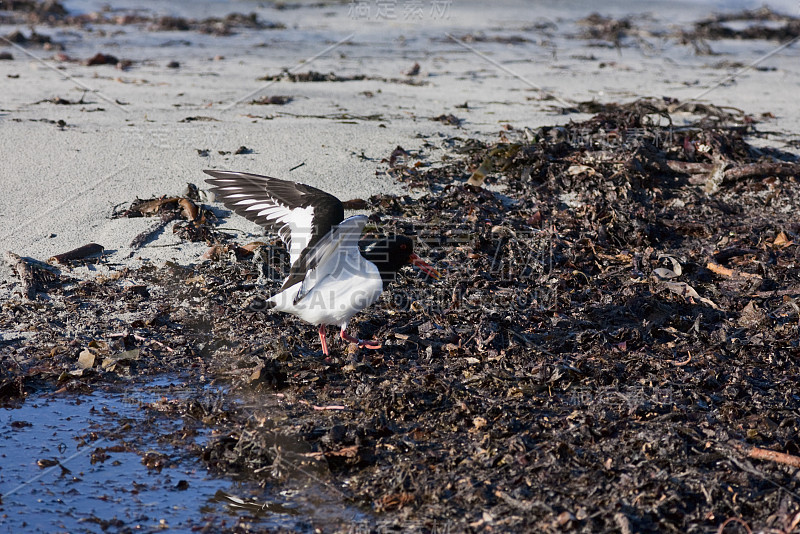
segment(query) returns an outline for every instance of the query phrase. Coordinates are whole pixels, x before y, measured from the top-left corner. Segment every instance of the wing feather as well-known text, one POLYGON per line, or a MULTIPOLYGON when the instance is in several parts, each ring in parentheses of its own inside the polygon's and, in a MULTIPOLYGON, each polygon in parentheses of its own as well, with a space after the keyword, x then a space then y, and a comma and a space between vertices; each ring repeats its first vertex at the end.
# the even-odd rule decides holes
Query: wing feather
POLYGON ((289 250, 292 264, 292 271, 307 249, 314 247, 335 226, 344 221, 344 210, 342 204, 335 196, 310 186, 270 177, 247 173, 226 171, 207 170, 203 172, 213 177, 205 180, 211 185, 211 189, 225 206, 268 230, 276 231, 289 250))

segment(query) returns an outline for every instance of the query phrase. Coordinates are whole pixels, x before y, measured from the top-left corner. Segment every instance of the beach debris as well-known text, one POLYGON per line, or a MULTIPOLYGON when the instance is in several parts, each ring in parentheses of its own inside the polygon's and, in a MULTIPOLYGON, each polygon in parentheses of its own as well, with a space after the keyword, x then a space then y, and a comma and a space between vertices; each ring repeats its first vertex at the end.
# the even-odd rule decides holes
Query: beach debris
MULTIPOLYGON (((0 400, 4 401, 13 398, 20 397, 24 397, 25 393, 24 386, 24 376, 6 376, 6 373, 0 371, 0 400)), ((2 503, 2 499, 0 499, 0 503, 2 503)))
POLYGON ((83 103, 82 99, 79 101, 72 101, 59 97, 55 97, 55 98, 43 101, 41 102, 48 102, 52 103, 56 105, 74 105, 83 103))
POLYGON ((168 68, 172 69, 176 69, 180 68, 180 63, 177 61, 173 60, 169 62, 168 62, 166 66, 168 68))
POLYGON ((231 249, 228 245, 218 244, 214 244, 199 258, 202 260, 212 260, 216 261, 227 255, 231 249))
MULTIPOLYGON (((190 197, 192 192, 191 185, 187 187, 187 193, 190 193, 185 197, 170 197, 164 196, 157 198, 143 200, 139 199, 135 200, 128 208, 120 212, 113 214, 111 218, 126 218, 159 215, 168 222, 181 217, 189 221, 197 221, 204 224, 206 216, 213 216, 210 212, 197 205, 190 197)), ((193 189, 197 190, 196 185, 193 189)))
POLYGON ((756 9, 729 12, 717 14, 695 23, 693 31, 683 31, 684 40, 707 40, 734 39, 751 40, 755 39, 772 40, 786 42, 800 36, 800 17, 778 13, 766 5, 756 9))
POLYGON ((218 260, 227 257, 232 257, 238 260, 243 259, 252 255, 257 248, 268 245, 260 241, 255 241, 242 246, 231 244, 215 243, 201 256, 201 260, 218 260))
POLYGON ((13 60, 13 56, 11 53, 4 51, 2 52, 0 52, 0 60, 13 60))
POLYGON ((485 180, 486 176, 492 172, 492 161, 491 157, 486 157, 481 163, 479 167, 471 174, 467 182, 468 185, 475 187, 481 187, 485 180))
POLYGON ((110 64, 113 65, 117 65, 120 61, 117 57, 109 54, 105 54, 98 52, 93 56, 85 61, 85 65, 89 66, 106 65, 110 64))
MULTIPOLYGON (((459 40, 470 43, 483 43, 487 42, 491 43, 510 44, 518 44, 530 42, 530 39, 520 35, 509 35, 505 34, 493 35, 487 35, 481 31, 477 33, 470 33, 459 36, 459 40)), ((451 38, 446 39, 451 41, 451 38)), ((447 40, 443 38, 442 41, 447 40)))
POLYGON ((90 243, 64 253, 58 254, 53 256, 48 259, 48 263, 55 264, 67 265, 80 260, 84 260, 91 257, 96 257, 102 255, 104 251, 104 247, 96 243, 90 243))
MULTIPOLYGON (((512 163, 514 157, 522 145, 518 143, 508 144, 502 143, 497 145, 490 150, 477 169, 473 171, 466 184, 475 187, 481 187, 484 182, 487 175, 495 171, 502 172, 512 163)), ((590 172, 595 172, 593 168, 586 166, 581 166, 571 165, 567 170, 568 173, 574 174, 575 170, 579 169, 581 173, 585 171, 590 172)))
POLYGON ((56 0, 37 1, 33 0, 17 0, 0 4, 4 12, 4 23, 23 25, 46 24, 52 26, 73 26, 82 28, 90 24, 103 25, 143 25, 147 31, 192 31, 220 36, 232 35, 237 29, 249 29, 264 30, 285 28, 284 24, 262 20, 255 14, 230 13, 224 16, 197 19, 174 16, 162 16, 140 10, 131 11, 100 9, 96 11, 80 11, 74 14, 65 9, 61 3, 56 0))
POLYGON ((577 22, 585 28, 580 37, 584 39, 608 41, 618 48, 621 47, 622 40, 632 30, 633 26, 629 19, 625 18, 621 19, 615 19, 594 13, 589 16, 577 22))
POLYGON ((232 35, 235 29, 243 28, 260 29, 275 29, 284 28, 282 24, 262 22, 254 12, 247 15, 238 13, 232 13, 224 17, 213 17, 199 20, 173 16, 163 16, 154 20, 149 28, 153 31, 195 31, 220 36, 232 35))
POLYGON ((161 219, 132 240, 130 247, 135 250, 143 246, 164 230, 171 222, 180 221, 173 226, 173 233, 184 240, 212 242, 218 236, 212 225, 216 220, 214 214, 195 201, 190 197, 201 198, 201 191, 193 184, 188 184, 185 192, 186 196, 180 197, 176 196, 170 197, 166 196, 150 199, 137 199, 126 209, 113 213, 111 218, 124 218, 157 216, 161 219))
POLYGON ((458 118, 452 114, 443 114, 432 118, 431 120, 441 122, 453 126, 460 126, 463 120, 458 118))
POLYGON ((251 104, 260 105, 284 105, 289 103, 295 99, 291 96, 283 95, 273 95, 269 96, 265 96, 251 101, 251 104))
POLYGON ((45 292, 48 288, 53 287, 63 282, 61 275, 46 264, 27 258, 22 257, 10 251, 6 251, 5 256, 5 260, 19 278, 21 283, 22 295, 29 300, 35 299, 38 292, 45 292))
POLYGON ((183 119, 177 122, 185 123, 194 122, 219 122, 219 119, 214 118, 209 116, 191 116, 183 119))
MULTIPOLYGON (((47 49, 64 49, 61 44, 53 42, 50 36, 37 33, 35 30, 31 30, 30 36, 27 36, 19 30, 15 30, 5 36, 5 39, 13 43, 24 46, 33 45, 40 45, 47 49)), ((4 44, 1 40, 0 44, 4 44)))
POLYGON ((322 73, 314 71, 310 71, 303 73, 296 73, 285 70, 276 75, 266 75, 257 79, 261 81, 279 81, 283 80, 293 82, 342 82, 363 80, 367 79, 366 75, 342 76, 336 74, 332 72, 326 73, 322 73))
POLYGON ((107 371, 112 372, 116 370, 118 366, 129 366, 133 362, 140 359, 141 349, 137 348, 117 353, 106 357, 102 361, 101 368, 107 371))
POLYGON ((713 308, 718 310, 719 308, 714 302, 707 298, 701 297, 695 289, 686 282, 662 281, 661 284, 672 293, 681 296, 690 300, 695 299, 713 308))
POLYGON ((377 76, 368 76, 363 74, 351 75, 353 76, 340 75, 333 72, 323 73, 312 71, 301 73, 291 72, 288 70, 284 70, 280 73, 275 75, 268 75, 258 78, 259 81, 287 81, 299 83, 312 82, 343 82, 368 80, 419 86, 429 83, 414 76, 407 76, 403 78, 388 78, 377 76))
POLYGON ((96 356, 92 351, 88 349, 84 349, 79 355, 77 362, 78 368, 81 369, 91 368, 94 364, 96 356))
POLYGON ((409 153, 399 145, 392 151, 388 160, 389 166, 390 168, 394 168, 401 164, 404 164, 406 159, 409 157, 409 153))
POLYGON ((126 286, 123 291, 123 294, 128 295, 135 295, 142 298, 149 298, 150 296, 149 292, 145 284, 131 284, 133 285, 126 286))
POLYGON ((369 208, 369 204, 365 199, 356 198, 341 202, 345 210, 364 210, 369 208))
POLYGON ((415 76, 419 75, 420 71, 421 68, 419 63, 415 62, 413 66, 407 71, 404 74, 407 76, 415 76))
POLYGON ((731 181, 756 178, 775 177, 793 177, 800 176, 800 163, 796 162, 759 162, 729 167, 723 171, 723 181, 731 181))
POLYGON ((141 462, 147 469, 159 472, 165 467, 169 466, 169 458, 166 454, 155 451, 149 451, 143 454, 141 462))
MULTIPOLYGON (((745 454, 748 458, 764 461, 773 462, 789 466, 795 469, 800 468, 800 456, 754 446, 747 444, 733 442, 731 445, 738 451, 745 454)), ((800 516, 795 515, 792 526, 792 529, 797 527, 800 522, 800 516)))
POLYGON ((110 348, 107 342, 95 339, 89 342, 83 350, 79 354, 77 360, 77 366, 80 371, 91 368, 103 357, 109 354, 110 348))
POLYGON ((182 197, 170 197, 162 196, 162 197, 144 200, 137 198, 127 209, 120 213, 115 213, 111 218, 125 218, 149 216, 153 216, 157 214, 174 212, 179 209, 179 202, 182 197))
POLYGON ((193 183, 188 182, 183 192, 183 197, 193 202, 201 202, 201 196, 204 192, 200 189, 193 183))
POLYGON ((707 262, 706 268, 718 275, 736 279, 752 279, 761 280, 762 276, 752 273, 745 272, 725 267, 719 264, 712 262, 707 262))

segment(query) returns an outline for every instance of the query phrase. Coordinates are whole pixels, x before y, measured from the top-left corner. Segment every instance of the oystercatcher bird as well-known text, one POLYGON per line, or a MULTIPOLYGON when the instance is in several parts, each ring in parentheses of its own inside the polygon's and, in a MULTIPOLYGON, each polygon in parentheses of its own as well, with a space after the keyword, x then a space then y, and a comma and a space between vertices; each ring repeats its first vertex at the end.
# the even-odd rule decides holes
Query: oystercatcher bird
POLYGON ((269 307, 292 314, 311 324, 318 325, 323 354, 328 355, 326 325, 339 325, 341 338, 362 347, 377 349, 381 347, 380 341, 362 340, 347 334, 346 329, 349 321, 357 313, 374 303, 402 266, 412 264, 437 280, 441 275, 414 253, 412 240, 405 236, 395 235, 361 246, 359 240, 368 218, 362 214, 344 218, 343 204, 334 196, 311 186, 270 177, 240 172, 205 170, 212 178, 205 179, 219 200, 228 208, 267 229, 276 231, 289 251, 291 266, 289 274, 279 291, 267 301, 269 307))

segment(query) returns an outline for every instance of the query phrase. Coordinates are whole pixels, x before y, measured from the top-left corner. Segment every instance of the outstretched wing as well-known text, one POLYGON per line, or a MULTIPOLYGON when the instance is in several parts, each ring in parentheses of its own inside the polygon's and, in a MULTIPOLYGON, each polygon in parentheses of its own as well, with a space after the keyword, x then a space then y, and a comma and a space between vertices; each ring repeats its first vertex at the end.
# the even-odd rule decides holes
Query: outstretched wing
POLYGON ((341 202, 335 196, 310 186, 270 177, 247 173, 226 171, 204 170, 213 178, 206 179, 219 200, 228 208, 263 227, 277 232, 289 250, 292 266, 302 257, 307 249, 311 249, 329 232, 331 228, 344 220, 344 210, 341 202))

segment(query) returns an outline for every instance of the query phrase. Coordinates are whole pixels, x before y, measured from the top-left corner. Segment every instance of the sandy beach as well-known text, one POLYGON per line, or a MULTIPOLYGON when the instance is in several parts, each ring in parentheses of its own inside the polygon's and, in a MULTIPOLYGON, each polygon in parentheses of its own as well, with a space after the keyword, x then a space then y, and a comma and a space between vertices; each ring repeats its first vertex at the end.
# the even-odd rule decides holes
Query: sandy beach
POLYGON ((0 451, 0 526, 15 530, 40 511, 37 530, 159 529, 158 517, 177 530, 361 532, 398 528, 419 532, 506 531, 716 532, 727 518, 743 517, 760 532, 799 518, 796 482, 777 467, 760 477, 735 467, 779 451, 797 460, 795 373, 797 283, 794 166, 800 153, 798 1, 560 3, 456 0, 319 2, 193 1, 184 2, 65 0, 0 13, 0 252, 12 252, 0 266, 0 397, 6 443, 0 451), (386 351, 370 357, 339 344, 334 359, 321 359, 314 328, 283 316, 251 313, 250 294, 278 287, 238 246, 272 237, 205 195, 204 169, 244 171, 306 183, 357 203, 387 227, 427 229, 425 254, 451 280, 434 285, 409 277, 404 307, 387 299, 355 325, 387 337, 386 351), (75 483, 87 497, 58 518, 16 483, 65 463, 75 446, 96 449, 73 480, 64 474, 53 490, 61 506, 75 483), (520 299, 519 280, 492 276, 489 260, 524 237, 530 250, 505 259, 511 264, 532 250, 547 269, 531 279, 523 310, 489 303, 492 298, 520 299), (208 212, 210 234, 186 238, 184 215, 130 216, 137 199, 184 198, 188 183, 201 189, 195 203, 208 212), (102 245, 103 256, 60 266, 57 289, 27 292, 12 259, 34 264, 89 243, 102 245), (133 499, 125 473, 114 483, 95 457, 131 452, 130 473, 152 486, 133 499), (313 492, 280 470, 281 454, 313 472, 313 492), (684 453, 701 474, 684 484, 671 459, 684 453), (39 415, 55 425, 44 430, 41 449, 23 433, 39 415), (123 503, 119 513, 97 511, 105 483, 123 503), (494 164, 482 188, 464 188, 482 161, 494 164), (461 292, 485 306, 473 315, 456 311, 461 292), (677 138, 637 145, 650 128, 677 138), (559 487, 574 479, 592 489, 578 497, 559 487), (733 441, 751 447, 749 460, 735 460, 733 441), (598 134, 626 137, 623 145, 597 143, 598 134), (625 115, 637 126, 603 129, 625 115), (736 373, 736 359, 750 357, 744 378, 736 373), (434 310, 427 298, 436 291, 446 310, 434 310), (652 437, 662 423, 670 428, 662 441, 652 437), (557 471, 552 485, 535 469, 557 471), (184 506, 187 486, 200 505, 184 506), (762 229, 734 228, 737 217, 762 229), (615 502, 608 487, 630 490, 615 502), (224 493, 253 498, 246 507, 224 493), (594 127, 582 148, 581 126, 594 127), (470 237, 454 245, 456 228, 470 237), (608 388, 626 393, 621 405, 608 388), (752 213, 736 202, 753 201, 752 213))

